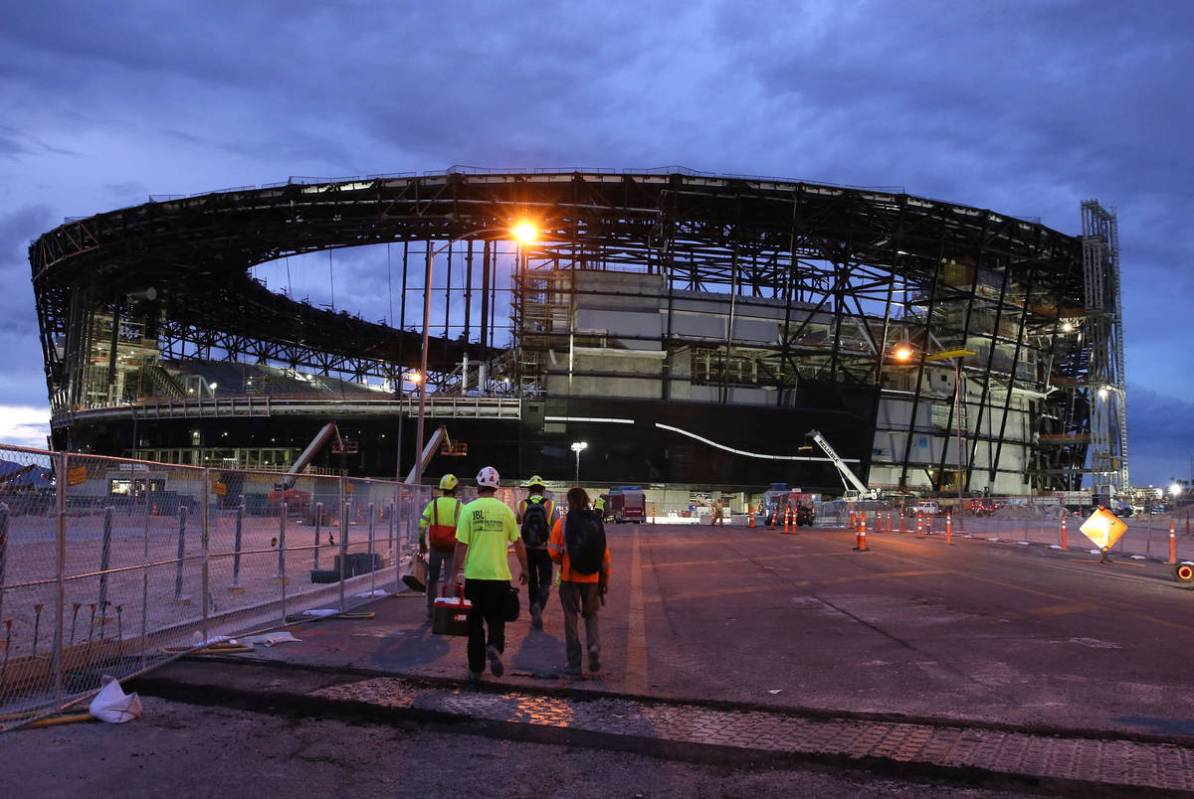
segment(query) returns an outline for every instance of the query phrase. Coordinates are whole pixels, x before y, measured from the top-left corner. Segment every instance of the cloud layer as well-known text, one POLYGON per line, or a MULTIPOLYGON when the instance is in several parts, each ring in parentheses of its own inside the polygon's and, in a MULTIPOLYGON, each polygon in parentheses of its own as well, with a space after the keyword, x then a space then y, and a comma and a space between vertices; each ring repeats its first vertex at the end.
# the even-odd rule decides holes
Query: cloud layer
MULTIPOLYGON (((1133 455, 1144 481, 1165 479, 1166 463, 1185 462, 1194 434, 1170 431, 1140 411, 1194 391, 1174 328, 1194 290, 1191 162, 1185 140, 1194 120, 1187 94, 1194 53, 1188 43, 1194 5, 1168 2, 1119 3, 1052 0, 1037 3, 733 2, 558 4, 531 1, 514 7, 451 0, 434 4, 283 2, 193 7, 151 2, 110 5, 46 2, 8 7, 0 42, 0 278, 7 289, 0 298, 0 403, 44 408, 44 385, 24 249, 28 240, 61 220, 144 201, 146 194, 180 194, 283 180, 290 175, 332 176, 437 169, 452 165, 646 167, 677 163, 704 170, 809 178, 853 185, 904 186, 908 191, 1031 217, 1069 233, 1078 232, 1080 200, 1097 197, 1120 213, 1133 455)), ((367 258, 346 256, 336 302, 375 319, 378 277, 367 258)), ((304 261, 302 280, 319 287, 321 265, 304 261)))

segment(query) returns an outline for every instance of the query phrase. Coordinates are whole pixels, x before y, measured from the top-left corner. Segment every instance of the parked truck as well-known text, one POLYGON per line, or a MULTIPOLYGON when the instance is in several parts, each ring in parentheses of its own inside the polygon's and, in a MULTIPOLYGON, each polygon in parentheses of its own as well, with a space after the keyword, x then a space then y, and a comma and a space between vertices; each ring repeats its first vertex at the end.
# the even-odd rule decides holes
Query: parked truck
POLYGON ((612 519, 614 523, 622 523, 631 522, 637 524, 645 520, 646 516, 646 494, 639 486, 612 487, 609 493, 609 501, 606 511, 606 516, 612 519))

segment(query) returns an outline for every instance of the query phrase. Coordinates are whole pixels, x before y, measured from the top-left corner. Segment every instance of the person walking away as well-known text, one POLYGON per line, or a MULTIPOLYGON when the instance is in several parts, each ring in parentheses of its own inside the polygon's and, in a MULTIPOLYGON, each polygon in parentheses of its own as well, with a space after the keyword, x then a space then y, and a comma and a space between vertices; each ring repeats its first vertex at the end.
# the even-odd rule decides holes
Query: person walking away
POLYGON ((551 592, 553 563, 547 551, 548 539, 553 524, 559 515, 554 502, 546 496, 546 489, 542 478, 535 474, 524 485, 529 495, 519 504, 518 517, 521 538, 526 548, 529 570, 528 603, 532 629, 543 630, 542 613, 551 592))
POLYGON ((428 556, 428 575, 426 587, 427 606, 426 617, 429 622, 433 617, 433 611, 441 570, 446 584, 451 582, 454 549, 456 545, 456 532, 462 505, 455 495, 459 480, 455 475, 445 474, 439 481, 441 496, 432 500, 424 510, 419 523, 419 553, 428 556))
POLYGON ((598 494, 593 501, 593 508, 602 520, 604 523, 605 517, 606 500, 605 495, 598 494))
POLYGON ((578 615, 584 618, 589 671, 600 671, 600 644, 598 612, 609 583, 611 561, 602 520, 597 512, 588 509, 589 497, 582 487, 573 487, 566 495, 568 511, 566 516, 556 521, 551 532, 548 552, 553 561, 561 564, 559 592, 565 623, 566 671, 572 675, 580 675, 582 654, 578 628, 578 615))
POLYGON ((478 498, 463 507, 456 533, 456 544, 453 561, 457 566, 456 582, 472 605, 468 615, 468 632, 467 655, 470 681, 479 681, 484 671, 487 658, 491 673, 499 678, 505 670, 502 661, 505 639, 505 599, 510 587, 511 578, 507 550, 508 545, 512 544, 520 566, 519 584, 527 584, 527 556, 513 512, 494 496, 501 478, 496 469, 487 466, 481 469, 476 478, 478 498))

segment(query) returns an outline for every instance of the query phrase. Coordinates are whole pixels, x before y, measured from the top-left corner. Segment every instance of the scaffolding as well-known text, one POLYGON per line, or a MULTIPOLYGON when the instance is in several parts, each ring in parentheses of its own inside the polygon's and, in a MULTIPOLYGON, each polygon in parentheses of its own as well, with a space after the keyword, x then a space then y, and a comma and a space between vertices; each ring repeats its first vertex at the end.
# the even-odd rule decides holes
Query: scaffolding
MULTIPOLYGON (((165 399, 178 394, 177 380, 121 336, 126 321, 171 364, 230 362, 286 370, 312 387, 311 375, 385 387, 401 402, 404 370, 419 364, 421 313, 406 315, 408 293, 421 311, 426 253, 443 250, 434 262, 428 381, 434 394, 521 398, 525 437, 556 430, 538 403, 602 400, 692 404, 709 418, 755 413, 842 412, 875 439, 856 446, 878 483, 903 488, 1020 491, 1077 488, 1086 477, 1115 491, 1127 484, 1126 410, 1115 218, 1094 202, 1084 203, 1081 239, 1017 217, 884 189, 859 189, 789 180, 696 174, 686 170, 475 172, 453 170, 446 174, 290 183, 161 201, 68 222, 43 236, 29 249, 50 395, 54 409, 84 427, 86 410, 101 402, 146 400, 126 385, 165 399), (291 255, 364 245, 386 245, 400 270, 402 309, 380 324, 271 292, 251 277, 251 267, 291 255), (469 237, 477 231, 500 230, 526 215, 536 219, 541 241, 521 248, 502 237, 469 237), (891 358, 897 343, 916 353, 906 364, 891 358), (967 352, 956 364, 935 362, 948 352, 967 352)), ((267 382, 244 380, 243 394, 267 392, 267 382)))
POLYGON ((1130 487, 1128 453, 1123 322, 1117 224, 1116 214, 1103 208, 1095 199, 1082 203, 1083 238, 1082 243, 1085 307, 1085 326, 1089 364, 1083 385, 1090 408, 1090 449, 1088 469, 1092 491, 1101 496, 1116 496, 1130 487))

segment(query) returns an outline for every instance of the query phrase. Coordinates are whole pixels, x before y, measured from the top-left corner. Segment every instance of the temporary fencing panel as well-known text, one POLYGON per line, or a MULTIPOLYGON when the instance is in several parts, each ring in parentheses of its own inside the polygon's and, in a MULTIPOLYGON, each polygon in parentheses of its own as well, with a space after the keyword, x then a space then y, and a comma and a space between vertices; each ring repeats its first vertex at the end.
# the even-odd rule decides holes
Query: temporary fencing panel
POLYGON ((415 551, 418 515, 432 491, 385 481, 182 466, 0 445, 0 731, 67 706, 99 689, 103 675, 125 679, 219 636, 280 623, 316 606, 343 610, 396 586, 398 572, 415 551))

